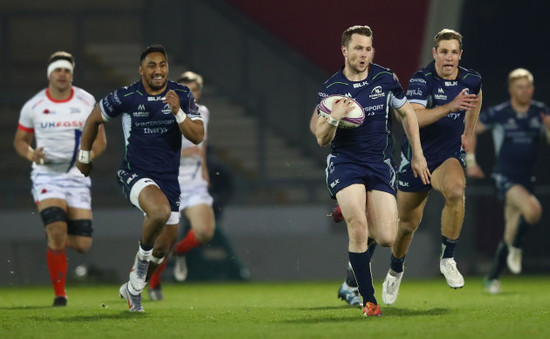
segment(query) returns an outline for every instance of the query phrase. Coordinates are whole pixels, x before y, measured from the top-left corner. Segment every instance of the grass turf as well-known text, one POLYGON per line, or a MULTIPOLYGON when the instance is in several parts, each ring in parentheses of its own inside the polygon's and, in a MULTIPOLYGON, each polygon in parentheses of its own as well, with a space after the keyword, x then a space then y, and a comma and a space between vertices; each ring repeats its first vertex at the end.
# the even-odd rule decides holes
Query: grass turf
MULTIPOLYGON (((180 337, 193 338, 341 338, 356 336, 386 338, 515 338, 519 337, 550 338, 550 276, 507 276, 502 280, 503 292, 498 295, 490 295, 483 290, 481 278, 467 277, 465 287, 458 290, 450 289, 442 278, 431 280, 403 280, 398 301, 392 306, 382 305, 383 316, 378 318, 364 318, 358 308, 351 308, 336 297, 339 282, 245 283, 201 283, 167 284, 163 287, 165 300, 151 303, 145 294, 143 303, 146 313, 129 313, 126 303, 118 297, 118 286, 108 285, 68 286, 69 299, 67 307, 51 307, 53 292, 51 287, 0 287, 0 331, 2 338, 65 338, 86 337, 119 338, 136 336, 154 338, 180 337)), ((381 304, 381 281, 375 281, 376 295, 381 304)))

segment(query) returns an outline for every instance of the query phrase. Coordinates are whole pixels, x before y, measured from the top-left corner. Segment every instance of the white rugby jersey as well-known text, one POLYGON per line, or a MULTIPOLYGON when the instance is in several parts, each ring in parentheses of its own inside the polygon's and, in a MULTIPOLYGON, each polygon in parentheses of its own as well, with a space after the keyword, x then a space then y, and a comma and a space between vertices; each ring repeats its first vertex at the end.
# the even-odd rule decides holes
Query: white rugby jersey
MULTIPOLYGON (((181 157, 180 161, 179 178, 180 185, 183 185, 187 183, 204 181, 201 170, 202 158, 199 154, 196 154, 191 156, 181 157)), ((198 104, 199 109, 198 110, 203 120, 204 128, 204 139, 197 146, 182 136, 182 149, 196 146, 202 151, 203 148, 207 139, 207 128, 210 113, 206 106, 198 104)))
POLYGON ((67 100, 55 100, 49 96, 48 88, 41 91, 23 105, 20 115, 18 128, 28 133, 34 133, 37 149, 42 147, 45 154, 45 165, 40 165, 33 163, 33 170, 44 173, 64 173, 69 171, 80 174, 78 170, 74 165, 76 161, 83 127, 95 104, 95 99, 92 95, 80 88, 72 86, 71 95, 67 100))

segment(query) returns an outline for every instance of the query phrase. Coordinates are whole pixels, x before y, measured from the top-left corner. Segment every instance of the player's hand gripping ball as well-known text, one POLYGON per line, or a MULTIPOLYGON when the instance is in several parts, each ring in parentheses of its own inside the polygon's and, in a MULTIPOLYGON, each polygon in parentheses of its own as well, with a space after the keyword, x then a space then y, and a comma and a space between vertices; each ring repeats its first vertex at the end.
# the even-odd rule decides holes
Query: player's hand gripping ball
POLYGON ((340 120, 338 128, 355 128, 360 126, 364 123, 365 116, 363 107, 355 100, 351 98, 341 95, 330 95, 322 100, 319 105, 319 109, 322 114, 326 114, 330 115, 332 110, 333 105, 336 100, 347 99, 352 101, 353 107, 352 111, 350 111, 346 117, 340 120))

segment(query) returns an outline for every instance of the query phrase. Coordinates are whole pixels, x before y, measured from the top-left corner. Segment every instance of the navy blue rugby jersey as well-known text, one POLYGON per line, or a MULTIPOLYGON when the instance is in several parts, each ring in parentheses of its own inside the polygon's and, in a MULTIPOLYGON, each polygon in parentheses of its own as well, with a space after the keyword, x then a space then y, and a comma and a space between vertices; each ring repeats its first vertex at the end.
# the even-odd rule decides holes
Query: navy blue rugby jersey
POLYGON ((322 99, 330 95, 338 94, 353 98, 365 109, 365 119, 363 124, 357 128, 345 129, 338 128, 331 145, 331 154, 347 157, 358 161, 379 162, 392 157, 393 141, 391 134, 391 127, 390 108, 398 108, 405 104, 406 98, 402 88, 390 69, 371 63, 367 78, 361 81, 349 81, 340 70, 325 82, 318 93, 318 105, 322 99))
POLYGON ((169 90, 173 90, 179 95, 181 109, 192 119, 200 118, 197 105, 189 88, 172 81, 168 81, 167 88, 163 93, 156 95, 150 95, 145 91, 141 80, 131 85, 118 89, 101 99, 99 103, 103 117, 107 121, 122 114, 122 123, 125 141, 125 152, 121 168, 133 170, 161 178, 177 176, 179 169, 182 134, 168 103, 163 103, 163 99, 169 90))
POLYGON ((480 114, 480 120, 485 127, 492 130, 495 152, 495 163, 494 172, 507 176, 514 177, 519 176, 528 177, 533 174, 535 162, 537 156, 540 138, 544 133, 545 128, 540 115, 542 113, 546 115, 550 114, 550 110, 544 103, 536 101, 532 101, 529 109, 526 114, 518 114, 512 107, 509 101, 497 105, 489 108, 480 114))
MULTIPOLYGON (((439 77, 435 69, 435 62, 431 62, 424 68, 414 73, 409 82, 407 97, 410 103, 415 103, 423 105, 428 109, 444 105, 452 101, 462 90, 466 90, 471 94, 478 94, 481 90, 481 76, 476 71, 459 66, 458 77, 454 80, 446 80, 439 77)), ((460 151, 462 143, 461 137, 464 132, 464 126, 465 110, 452 112, 432 124, 420 128, 420 138, 424 155, 429 165, 433 162, 443 160, 460 151)), ((411 160, 411 152, 408 140, 405 136, 402 148, 403 153, 407 159, 411 160)))

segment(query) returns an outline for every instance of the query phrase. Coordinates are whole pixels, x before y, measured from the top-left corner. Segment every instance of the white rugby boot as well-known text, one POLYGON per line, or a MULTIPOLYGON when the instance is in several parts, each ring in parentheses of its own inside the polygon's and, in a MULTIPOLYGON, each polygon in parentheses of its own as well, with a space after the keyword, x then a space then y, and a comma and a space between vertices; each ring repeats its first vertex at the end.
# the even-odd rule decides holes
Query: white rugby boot
POLYGON ((440 272, 445 278, 449 286, 455 289, 464 287, 464 278, 458 270, 454 258, 442 258, 440 261, 440 272))
POLYGON ((403 276, 403 272, 396 273, 396 276, 392 275, 390 270, 387 274, 384 280, 382 287, 382 298, 384 303, 388 305, 392 305, 396 300, 398 295, 401 282, 403 276))

